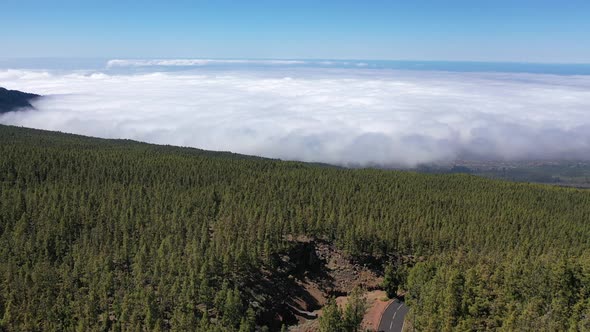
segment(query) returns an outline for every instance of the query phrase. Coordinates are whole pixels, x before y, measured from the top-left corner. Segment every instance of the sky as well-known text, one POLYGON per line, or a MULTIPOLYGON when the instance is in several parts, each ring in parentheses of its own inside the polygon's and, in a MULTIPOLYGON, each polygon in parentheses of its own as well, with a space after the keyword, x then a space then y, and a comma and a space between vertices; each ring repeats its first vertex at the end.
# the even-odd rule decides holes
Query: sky
POLYGON ((590 63, 590 0, 505 0, 485 1, 441 0, 391 1, 312 1, 304 0, 288 1, 127 1, 1 0, 0 5, 0 41, 2 58, 41 57, 152 58, 317 59, 356 59, 521 62, 562 63, 590 63))

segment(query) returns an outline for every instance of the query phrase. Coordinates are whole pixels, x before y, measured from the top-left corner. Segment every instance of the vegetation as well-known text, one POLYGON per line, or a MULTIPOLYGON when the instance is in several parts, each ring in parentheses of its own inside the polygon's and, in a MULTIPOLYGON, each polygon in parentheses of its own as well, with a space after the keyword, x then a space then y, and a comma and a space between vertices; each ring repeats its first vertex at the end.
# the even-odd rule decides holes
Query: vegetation
POLYGON ((401 283, 400 280, 400 272, 404 272, 403 267, 399 267, 396 270, 392 264, 388 264, 385 266, 382 287, 386 291, 388 298, 392 298, 396 297, 401 283))
POLYGON ((367 308, 367 304, 360 288, 356 288, 352 291, 343 311, 338 305, 334 299, 335 298, 330 298, 324 307, 322 314, 319 319, 319 328, 320 332, 355 332, 360 331, 362 321, 367 308))
POLYGON ((344 331, 351 332, 355 332, 359 331, 367 308, 366 300, 363 296, 362 290, 359 288, 355 288, 348 297, 348 301, 343 312, 344 331))
POLYGON ((250 285, 258 271, 274 269, 278 255, 289 249, 288 235, 320 236, 360 259, 371 257, 391 262, 397 271, 400 265, 395 257, 415 257, 398 272, 389 271, 392 282, 405 291, 413 326, 422 331, 475 330, 590 330, 590 191, 492 180, 463 174, 439 175, 377 170, 351 170, 165 146, 158 146, 122 140, 104 140, 0 125, 0 327, 6 331, 92 331, 96 330, 135 331, 149 330, 250 331, 268 324, 264 314, 268 309, 250 285))
POLYGON ((342 312, 336 303, 334 298, 330 298, 327 302, 323 309, 322 315, 319 319, 319 332, 342 332, 343 328, 342 312))
POLYGON ((450 166, 434 165, 422 165, 416 169, 421 172, 440 174, 447 173, 463 173, 481 176, 495 179, 499 179, 520 182, 528 182, 549 184, 580 188, 590 188, 590 163, 586 161, 554 160, 546 160, 542 161, 516 161, 512 162, 504 161, 463 161, 461 165, 450 166))
POLYGON ((476 171, 472 174, 480 175, 486 177, 516 181, 544 183, 565 186, 570 186, 582 188, 590 188, 590 164, 587 162, 556 161, 538 165, 517 165, 511 168, 489 169, 476 171))

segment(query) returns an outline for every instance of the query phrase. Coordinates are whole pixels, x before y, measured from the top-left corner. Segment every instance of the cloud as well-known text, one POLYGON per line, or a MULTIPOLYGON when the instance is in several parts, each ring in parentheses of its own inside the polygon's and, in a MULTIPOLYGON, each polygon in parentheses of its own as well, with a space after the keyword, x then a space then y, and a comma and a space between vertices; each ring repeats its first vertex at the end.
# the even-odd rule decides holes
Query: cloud
POLYGON ((277 158, 351 165, 414 166, 421 163, 449 161, 459 158, 481 158, 502 160, 543 159, 588 159, 590 155, 590 76, 563 76, 532 74, 462 73, 357 69, 286 68, 251 70, 221 70, 114 74, 110 71, 89 73, 12 70, 0 71, 0 83, 6 87, 50 96, 35 102, 38 111, 11 113, 0 116, 0 123, 112 138, 127 138, 150 142, 228 151, 277 158))
POLYGON ((108 61, 106 67, 109 69, 125 67, 193 67, 216 66, 241 66, 245 65, 264 66, 303 66, 301 65, 320 67, 349 67, 353 66, 360 67, 367 67, 371 65, 364 62, 355 62, 336 60, 280 60, 232 59, 114 59, 108 61))
POLYGON ((268 65, 295 65, 306 64, 306 61, 296 60, 260 60, 226 59, 160 59, 148 60, 138 59, 134 60, 124 59, 115 59, 107 61, 107 68, 118 67, 138 67, 161 66, 195 66, 218 65, 239 64, 268 65))

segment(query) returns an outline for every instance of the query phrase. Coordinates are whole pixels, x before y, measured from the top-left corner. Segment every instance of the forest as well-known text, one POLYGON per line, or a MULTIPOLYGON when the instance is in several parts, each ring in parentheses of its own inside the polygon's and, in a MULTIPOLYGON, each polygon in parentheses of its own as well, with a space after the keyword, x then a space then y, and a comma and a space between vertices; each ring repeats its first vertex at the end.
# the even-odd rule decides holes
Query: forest
POLYGON ((329 241, 352 257, 380 262, 387 281, 390 295, 403 294, 410 311, 406 318, 415 331, 590 331, 590 191, 489 179, 463 174, 425 174, 403 171, 341 168, 244 156, 231 153, 141 143, 127 140, 109 140, 0 125, 0 331, 259 331, 281 329, 267 319, 270 308, 252 284, 257 274, 277 268, 277 258, 294 244, 288 238, 304 235, 329 241))

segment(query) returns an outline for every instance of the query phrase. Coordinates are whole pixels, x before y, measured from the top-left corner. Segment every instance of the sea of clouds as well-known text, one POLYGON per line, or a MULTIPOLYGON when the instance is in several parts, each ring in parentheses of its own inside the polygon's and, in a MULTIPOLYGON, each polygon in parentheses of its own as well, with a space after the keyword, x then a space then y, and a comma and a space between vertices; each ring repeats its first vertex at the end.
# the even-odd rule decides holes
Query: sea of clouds
POLYGON ((283 159, 322 162, 352 166, 378 166, 411 167, 422 163, 447 162, 460 158, 505 160, 546 159, 590 159, 590 76, 501 73, 478 73, 373 69, 354 63, 348 68, 307 68, 304 63, 250 63, 243 59, 226 68, 217 60, 111 60, 102 70, 74 71, 0 69, 0 86, 48 96, 35 102, 36 110, 6 113, 0 116, 0 123, 110 138, 126 138, 149 142, 228 151, 283 159), (182 66, 182 70, 164 70, 163 66, 182 66), (141 67, 140 71, 115 69, 141 67))

